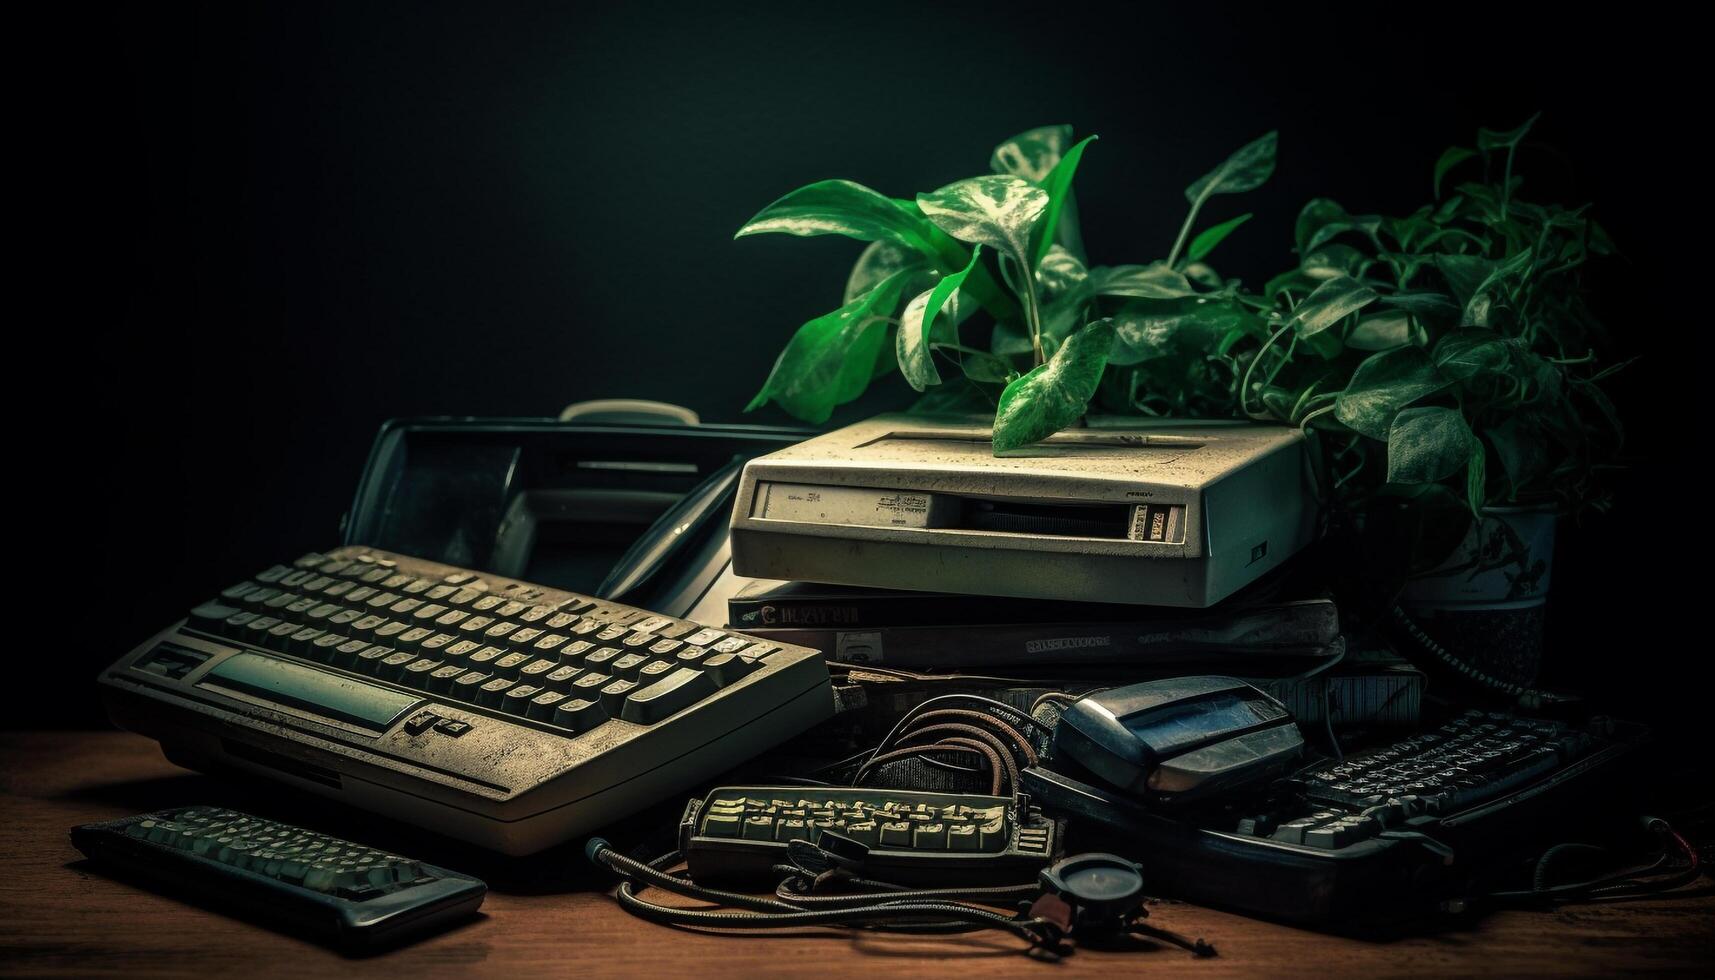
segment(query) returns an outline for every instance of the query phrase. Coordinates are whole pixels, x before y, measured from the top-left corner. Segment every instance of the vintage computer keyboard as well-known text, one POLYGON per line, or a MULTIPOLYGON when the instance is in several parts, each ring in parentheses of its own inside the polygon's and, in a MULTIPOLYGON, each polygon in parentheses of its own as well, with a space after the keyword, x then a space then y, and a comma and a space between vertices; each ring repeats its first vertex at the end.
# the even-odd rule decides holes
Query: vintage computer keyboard
POLYGON ((1088 817, 1155 856, 1151 873, 1166 894, 1299 923, 1338 925, 1414 916, 1454 896, 1491 870, 1493 860, 1521 839, 1553 842, 1555 826, 1591 818, 1614 790, 1614 763, 1647 737, 1641 729, 1600 720, 1583 725, 1474 710, 1427 731, 1341 759, 1317 762, 1251 797, 1183 813, 1154 810, 1104 788, 1086 773, 1038 767, 1023 773, 1023 786, 1051 813, 1088 817))
POLYGON ((278 565, 231 587, 102 672, 100 684, 110 714, 121 726, 158 739, 172 760, 193 768, 247 770, 508 853, 529 853, 621 818, 787 739, 834 713, 826 666, 816 650, 762 640, 572 593, 356 545, 278 565))

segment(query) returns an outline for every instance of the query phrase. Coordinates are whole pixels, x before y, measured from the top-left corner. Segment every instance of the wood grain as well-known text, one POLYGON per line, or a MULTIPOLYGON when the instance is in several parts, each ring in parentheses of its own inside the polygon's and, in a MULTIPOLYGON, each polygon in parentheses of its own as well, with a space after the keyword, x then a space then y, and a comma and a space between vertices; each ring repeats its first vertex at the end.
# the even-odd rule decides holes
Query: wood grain
POLYGON ((617 908, 576 846, 522 859, 499 859, 328 804, 184 772, 164 761, 153 742, 123 733, 6 733, 0 744, 0 975, 73 976, 386 976, 403 980, 476 973, 515 976, 835 976, 862 972, 957 977, 1117 975, 1152 967, 1203 977, 1498 974, 1610 975, 1627 971, 1708 973, 1715 944, 1715 896, 1494 914, 1466 930, 1381 943, 1332 937, 1178 903, 1157 904, 1151 920, 1216 944, 1219 958, 1198 961, 1175 949, 1085 950, 1054 966, 1020 957, 1020 942, 1001 932, 929 940, 811 930, 791 935, 717 935, 674 930, 633 919, 617 908), (81 860, 65 834, 70 825, 203 801, 229 805, 385 847, 482 876, 493 886, 482 916, 461 928, 377 957, 355 959, 112 879, 81 860))

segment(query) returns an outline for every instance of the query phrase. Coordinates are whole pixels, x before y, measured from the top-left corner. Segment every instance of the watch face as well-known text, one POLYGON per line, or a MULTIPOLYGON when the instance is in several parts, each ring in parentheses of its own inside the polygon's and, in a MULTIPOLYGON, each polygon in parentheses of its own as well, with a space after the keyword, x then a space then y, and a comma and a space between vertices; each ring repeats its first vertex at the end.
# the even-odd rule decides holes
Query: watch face
POLYGON ((1086 854, 1065 859, 1043 875, 1052 882, 1063 896, 1085 905, 1104 905, 1128 900, 1142 893, 1143 880, 1139 867, 1131 861, 1109 854, 1086 854))

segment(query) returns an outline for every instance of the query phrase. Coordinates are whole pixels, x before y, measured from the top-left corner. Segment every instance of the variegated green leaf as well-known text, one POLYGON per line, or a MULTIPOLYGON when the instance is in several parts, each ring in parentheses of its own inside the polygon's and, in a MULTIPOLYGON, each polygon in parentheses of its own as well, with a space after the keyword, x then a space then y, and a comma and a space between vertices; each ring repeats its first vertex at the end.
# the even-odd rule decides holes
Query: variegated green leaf
POLYGON ((1252 217, 1253 213, 1245 213, 1233 219, 1216 225, 1197 235, 1193 240, 1187 251, 1187 259, 1192 262, 1197 262, 1206 256, 1229 235, 1252 217))
POLYGON ((1347 347, 1358 350, 1379 351, 1407 345, 1424 346, 1427 342, 1427 331, 1407 313, 1401 310, 1390 310, 1361 317, 1353 326, 1345 341, 1347 347))
POLYGON ((1289 322, 1302 340, 1310 341, 1348 315, 1361 309, 1378 298, 1378 294, 1371 288, 1350 277, 1341 276, 1325 281, 1296 306, 1289 322))
POLYGON ((1392 483, 1434 483, 1449 477, 1467 465, 1475 438, 1462 414, 1456 409, 1432 406, 1402 410, 1393 418, 1387 437, 1387 482, 1392 483))
POLYGON ((1215 350, 1223 338, 1234 332, 1255 334, 1260 322, 1250 311, 1233 301, 1201 296, 1161 300, 1133 300, 1111 319, 1114 329, 1114 342, 1109 352, 1108 363, 1115 366, 1128 366, 1187 352, 1207 352, 1215 350))
POLYGON ((935 336, 937 319, 978 261, 981 245, 972 249, 971 262, 964 269, 946 276, 931 289, 919 294, 908 303, 900 319, 900 326, 896 336, 896 354, 901 372, 913 389, 920 392, 931 386, 941 384, 941 378, 934 364, 931 343, 935 336))
POLYGON ((1030 181, 1014 176, 990 175, 961 180, 933 192, 917 196, 918 206, 930 221, 953 238, 970 243, 988 245, 1011 257, 1027 273, 1032 267, 1030 247, 1031 237, 1042 218, 1048 202, 1048 194, 1030 181))
POLYGON ((1036 128, 1017 135, 995 147, 989 164, 994 173, 1018 176, 1032 182, 1041 182, 1059 164, 1072 140, 1073 128, 1069 125, 1055 125, 1036 128))
POLYGON ((993 433, 993 448, 997 455, 1038 441, 1073 423, 1084 414, 1099 385, 1113 337, 1113 326, 1108 320, 1092 322, 1070 336, 1048 361, 1008 384, 999 401, 993 433))
POLYGON ((890 241, 881 240, 870 243, 862 252, 849 274, 842 302, 850 303, 889 277, 899 272, 909 270, 928 278, 931 272, 929 262, 918 253, 890 241))
POLYGON ((1395 416, 1403 409, 1422 398, 1446 388, 1451 383, 1438 372, 1425 350, 1414 346, 1408 346, 1372 355, 1358 366, 1346 388, 1337 398, 1334 415, 1353 430, 1375 439, 1385 440, 1395 416))
POLYGON ((1480 150, 1487 152, 1499 149, 1511 150, 1519 144, 1541 115, 1541 112, 1534 114, 1521 125, 1510 131, 1496 131, 1479 128, 1477 140, 1477 145, 1480 150))
POLYGON ((1362 275, 1373 263, 1372 259, 1350 245, 1336 242, 1325 244, 1303 256, 1300 270, 1314 280, 1324 280, 1346 276, 1353 277, 1362 275))
POLYGON ((1374 241, 1383 219, 1376 215, 1351 215, 1337 202, 1324 198, 1311 200, 1300 212, 1295 225, 1295 241, 1300 255, 1308 255, 1340 234, 1357 231, 1374 241))
POLYGON ((1216 168, 1189 186, 1185 192, 1186 199, 1195 207, 1212 195, 1244 192, 1255 189, 1267 181, 1274 171, 1277 152, 1277 133, 1272 131, 1236 151, 1216 168))
POLYGON ((1046 253, 1037 266, 1037 280, 1050 295, 1060 294, 1086 280, 1090 274, 1083 262, 1062 246, 1054 245, 1046 253))
POLYGON ((794 190, 763 209, 736 233, 735 238, 767 233, 780 233, 802 236, 838 234, 866 241, 890 240, 932 258, 935 254, 926 221, 884 195, 857 183, 845 180, 825 180, 794 190))
POLYGON ((816 425, 827 421, 836 406, 851 401, 863 393, 873 375, 876 362, 886 343, 885 319, 896 306, 907 272, 896 273, 857 299, 800 327, 779 357, 763 387, 745 410, 753 410, 772 400, 793 416, 816 425))
POLYGON ((1097 295, 1153 299, 1164 299, 1195 295, 1195 291, 1183 273, 1173 270, 1164 263, 1156 262, 1149 265, 1126 265, 1110 267, 1098 267, 1090 271, 1090 280, 1097 295))
POLYGON ((1447 173, 1462 162, 1476 156, 1476 151, 1461 147, 1451 147, 1444 151, 1435 166, 1433 176, 1433 190, 1435 198, 1439 199, 1441 195, 1441 185, 1447 173))

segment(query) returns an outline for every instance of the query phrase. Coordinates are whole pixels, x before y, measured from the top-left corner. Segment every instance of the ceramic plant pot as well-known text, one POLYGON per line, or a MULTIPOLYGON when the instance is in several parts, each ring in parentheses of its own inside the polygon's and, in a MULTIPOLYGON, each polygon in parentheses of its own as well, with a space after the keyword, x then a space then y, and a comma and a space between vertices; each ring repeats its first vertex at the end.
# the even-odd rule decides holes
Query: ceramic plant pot
POLYGON ((1551 508, 1488 507, 1444 564, 1409 581, 1401 599, 1406 609, 1429 636, 1454 655, 1499 678, 1523 685, 1533 685, 1540 669, 1557 515, 1551 508))

